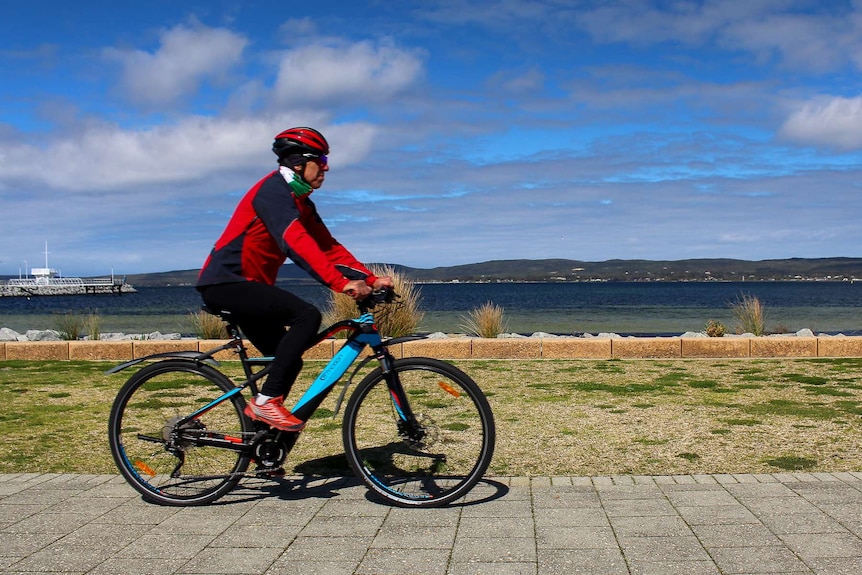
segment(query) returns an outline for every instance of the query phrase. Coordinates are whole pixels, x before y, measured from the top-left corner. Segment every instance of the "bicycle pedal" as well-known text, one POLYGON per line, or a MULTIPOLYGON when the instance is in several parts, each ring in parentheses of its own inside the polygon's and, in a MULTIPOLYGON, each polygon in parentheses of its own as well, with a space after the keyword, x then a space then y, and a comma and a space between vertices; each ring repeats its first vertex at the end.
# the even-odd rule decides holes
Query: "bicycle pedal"
POLYGON ((283 467, 273 469, 269 469, 264 467, 258 467, 255 471, 255 476, 263 478, 268 477, 282 477, 286 475, 286 472, 283 467))

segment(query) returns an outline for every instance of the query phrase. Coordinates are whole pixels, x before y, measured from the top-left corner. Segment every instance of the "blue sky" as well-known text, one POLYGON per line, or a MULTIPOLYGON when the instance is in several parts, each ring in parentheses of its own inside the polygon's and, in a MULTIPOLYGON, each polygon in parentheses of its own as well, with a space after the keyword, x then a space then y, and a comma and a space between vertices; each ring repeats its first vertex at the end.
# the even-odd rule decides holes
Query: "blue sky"
POLYGON ((155 272, 199 267, 243 192, 275 167, 271 137, 286 127, 311 124, 328 136, 332 149, 327 182, 312 196, 335 236, 362 260, 428 267, 515 258, 628 259, 859 257, 862 234, 862 1, 767 0, 729 1, 517 1, 329 2, 310 5, 247 1, 49 2, 3 2, 0 18, 0 274, 17 275, 24 266, 43 266, 45 241, 49 246, 49 264, 67 275, 155 272))

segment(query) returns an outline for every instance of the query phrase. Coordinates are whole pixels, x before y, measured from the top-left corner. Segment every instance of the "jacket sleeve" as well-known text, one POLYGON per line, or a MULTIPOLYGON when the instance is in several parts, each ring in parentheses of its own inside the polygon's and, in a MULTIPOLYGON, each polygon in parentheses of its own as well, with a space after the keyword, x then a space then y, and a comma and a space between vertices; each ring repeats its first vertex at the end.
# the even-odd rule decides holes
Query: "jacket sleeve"
MULTIPOLYGON (((335 267, 342 276, 349 280, 364 280, 370 287, 378 278, 345 247, 336 240, 320 217, 313 203, 309 198, 303 200, 309 208, 307 216, 303 218, 308 232, 325 255, 327 260, 335 267)), ((343 285, 338 290, 343 289, 343 285)))

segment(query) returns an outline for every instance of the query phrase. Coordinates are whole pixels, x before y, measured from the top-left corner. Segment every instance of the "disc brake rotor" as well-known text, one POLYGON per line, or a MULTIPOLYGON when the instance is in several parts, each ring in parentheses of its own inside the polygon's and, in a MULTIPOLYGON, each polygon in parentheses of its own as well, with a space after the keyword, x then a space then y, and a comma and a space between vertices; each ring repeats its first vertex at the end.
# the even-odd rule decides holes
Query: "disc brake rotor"
POLYGON ((432 418, 424 414, 418 414, 416 417, 416 424, 415 429, 409 429, 405 428, 401 433, 404 443, 413 449, 420 450, 426 449, 436 444, 439 440, 439 429, 432 418))

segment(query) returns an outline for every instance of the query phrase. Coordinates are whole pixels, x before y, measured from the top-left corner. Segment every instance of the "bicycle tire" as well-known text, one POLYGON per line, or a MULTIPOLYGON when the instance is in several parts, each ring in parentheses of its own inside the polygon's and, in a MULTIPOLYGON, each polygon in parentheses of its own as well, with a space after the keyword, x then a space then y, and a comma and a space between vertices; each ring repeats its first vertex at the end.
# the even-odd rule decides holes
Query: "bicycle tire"
POLYGON ((492 459, 495 445, 495 425, 490 405, 477 384, 466 374, 450 364, 430 358, 407 358, 394 361, 393 368, 404 389, 412 410, 426 435, 419 441, 407 439, 397 426, 400 419, 387 387, 386 376, 379 367, 362 380, 352 394, 345 411, 343 429, 343 443, 349 464, 370 490, 388 502, 403 507, 436 507, 448 504, 462 497, 481 479, 492 459))
MULTIPOLYGON (((123 477, 149 501, 170 506, 202 505, 214 501, 233 489, 250 463, 250 457, 238 451, 217 447, 193 445, 191 441, 167 441, 176 420, 189 414, 236 387, 225 375, 209 366, 186 360, 165 360, 146 366, 131 376, 118 393, 111 408, 108 434, 112 456, 123 477)), ((211 433, 236 438, 247 438, 252 432, 251 423, 243 413, 246 401, 239 394, 217 405, 187 426, 188 433, 211 433)))

